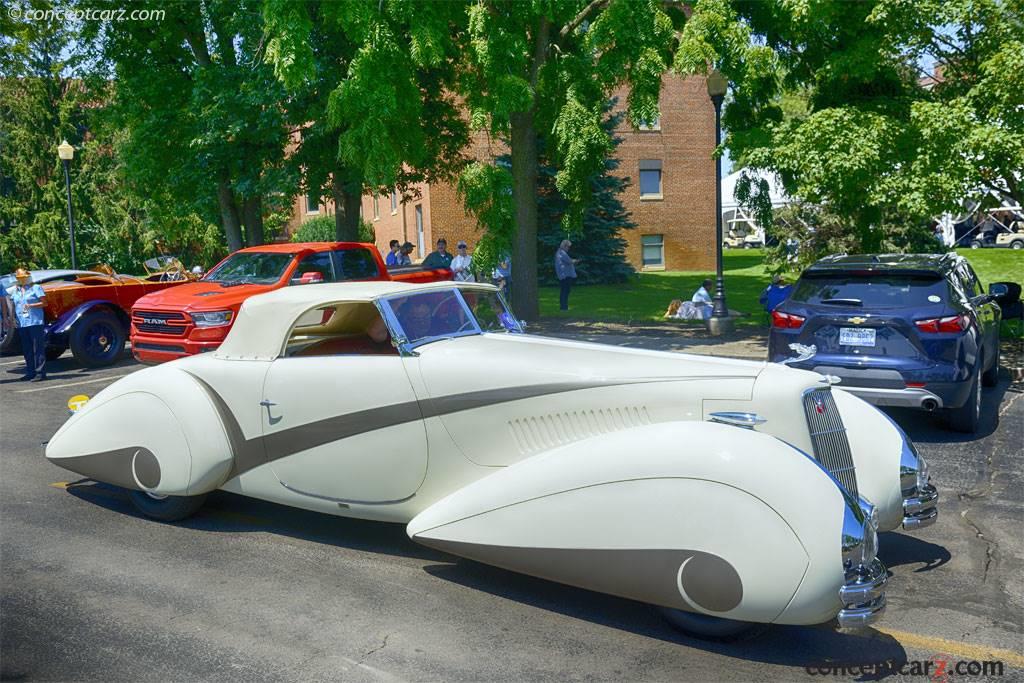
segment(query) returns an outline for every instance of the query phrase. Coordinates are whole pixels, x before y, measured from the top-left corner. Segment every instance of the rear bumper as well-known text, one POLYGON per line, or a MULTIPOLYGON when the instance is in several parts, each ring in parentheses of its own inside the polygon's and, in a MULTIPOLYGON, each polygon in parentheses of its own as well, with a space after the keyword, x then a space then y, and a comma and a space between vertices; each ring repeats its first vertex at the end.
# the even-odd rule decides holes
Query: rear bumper
POLYGON ((890 389, 840 385, 839 387, 857 396, 874 405, 932 410, 940 409, 945 407, 942 397, 923 388, 890 389))
POLYGON ((914 376, 924 373, 915 372, 905 375, 897 370, 881 369, 850 368, 832 365, 813 365, 806 363, 791 366, 814 371, 824 375, 834 375, 841 379, 840 388, 875 405, 930 410, 960 407, 965 403, 972 387, 970 380, 956 382, 946 381, 927 381, 937 375, 947 377, 956 372, 952 365, 940 373, 933 369, 928 371, 929 377, 914 376), (924 387, 909 387, 906 382, 924 382, 924 387))

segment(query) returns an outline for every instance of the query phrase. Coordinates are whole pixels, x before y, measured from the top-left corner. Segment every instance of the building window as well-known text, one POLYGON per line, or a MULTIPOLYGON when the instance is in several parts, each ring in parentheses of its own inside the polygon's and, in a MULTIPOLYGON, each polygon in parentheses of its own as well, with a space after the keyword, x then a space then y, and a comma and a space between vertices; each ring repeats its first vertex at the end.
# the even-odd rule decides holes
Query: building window
POLYGON ((638 130, 643 131, 661 131, 660 120, 660 115, 649 121, 642 121, 638 123, 638 130))
POLYGON ((313 193, 309 193, 306 197, 306 214, 314 214, 319 213, 319 197, 313 193))
POLYGON ((391 214, 393 215, 397 213, 398 207, 398 196, 396 190, 392 190, 390 195, 391 205, 391 214))
POLYGON ((644 235, 641 237, 642 255, 642 267, 645 269, 653 269, 664 268, 664 242, 663 235, 660 234, 656 235, 644 235))
POLYGON ((661 160, 639 160, 639 177, 640 193, 641 199, 660 199, 663 197, 662 190, 662 164, 661 160))
POLYGON ((374 220, 379 220, 380 216, 379 197, 380 196, 374 195, 372 200, 373 204, 373 216, 374 220))

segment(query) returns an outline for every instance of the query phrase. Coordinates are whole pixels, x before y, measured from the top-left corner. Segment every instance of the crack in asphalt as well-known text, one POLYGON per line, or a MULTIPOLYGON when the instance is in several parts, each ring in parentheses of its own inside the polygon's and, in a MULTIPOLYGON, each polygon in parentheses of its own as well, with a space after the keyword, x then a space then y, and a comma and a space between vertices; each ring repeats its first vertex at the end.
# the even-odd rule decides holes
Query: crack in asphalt
POLYGON ((389 638, 391 634, 386 634, 383 639, 380 645, 364 653, 362 657, 357 661, 357 664, 361 664, 371 656, 387 647, 389 638))
POLYGON ((997 560, 998 542, 987 539, 978 524, 971 520, 968 516, 970 509, 967 509, 961 512, 961 517, 971 529, 975 532, 975 536, 981 540, 986 544, 985 561, 983 571, 982 584, 986 583, 991 566, 997 560))

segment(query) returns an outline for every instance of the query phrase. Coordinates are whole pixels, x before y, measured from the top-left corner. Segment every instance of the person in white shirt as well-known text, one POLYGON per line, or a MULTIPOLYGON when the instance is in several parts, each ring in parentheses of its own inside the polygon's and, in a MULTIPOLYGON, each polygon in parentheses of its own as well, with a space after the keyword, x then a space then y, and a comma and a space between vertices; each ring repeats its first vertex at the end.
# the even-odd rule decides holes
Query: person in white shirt
POLYGON ((475 277, 472 271, 472 258, 467 252, 467 245, 465 241, 460 240, 457 244, 457 254, 452 260, 450 267, 454 275, 454 281, 471 282, 475 282, 475 277))
POLYGON ((691 301, 701 312, 704 319, 710 319, 713 305, 712 297, 710 291, 713 287, 713 283, 711 279, 705 279, 702 283, 701 287, 693 294, 691 301))

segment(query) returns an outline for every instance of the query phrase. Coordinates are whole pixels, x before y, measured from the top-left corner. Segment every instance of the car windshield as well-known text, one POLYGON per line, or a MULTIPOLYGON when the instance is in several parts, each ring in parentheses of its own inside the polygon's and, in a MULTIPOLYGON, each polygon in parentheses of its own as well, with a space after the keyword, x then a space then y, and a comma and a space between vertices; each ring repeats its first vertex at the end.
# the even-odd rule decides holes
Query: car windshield
POLYGON ((863 273, 809 273, 802 275, 790 297, 790 301, 805 303, 855 307, 912 307, 927 306, 948 301, 949 289, 945 280, 937 274, 899 274, 879 272, 863 273))
POLYGON ((269 252, 237 252, 216 267, 203 280, 226 284, 242 284, 246 283, 269 284, 277 282, 282 276, 293 258, 292 254, 269 252))
POLYGON ((410 345, 468 334, 521 332, 520 326, 496 292, 481 290, 441 290, 389 298, 385 304, 400 329, 396 336, 404 337, 410 345))

